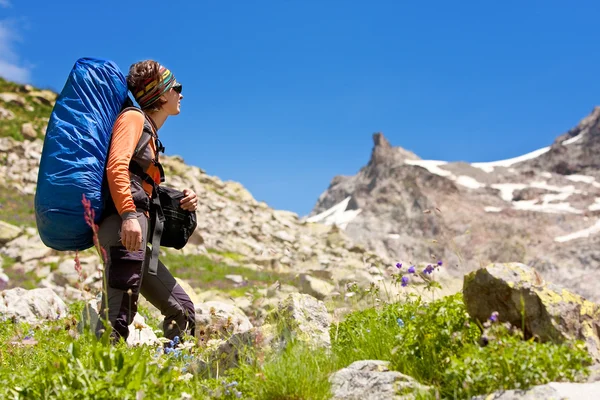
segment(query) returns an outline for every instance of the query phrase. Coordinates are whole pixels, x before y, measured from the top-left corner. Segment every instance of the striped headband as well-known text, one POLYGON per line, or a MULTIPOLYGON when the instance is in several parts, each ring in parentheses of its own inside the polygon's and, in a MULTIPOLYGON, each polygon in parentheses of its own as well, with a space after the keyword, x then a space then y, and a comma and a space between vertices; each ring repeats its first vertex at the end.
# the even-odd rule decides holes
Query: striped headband
POLYGON ((171 71, 163 66, 161 65, 159 70, 161 75, 160 81, 150 79, 144 82, 144 88, 136 93, 134 94, 136 100, 142 109, 149 107, 156 102, 159 98, 176 84, 176 81, 171 71))

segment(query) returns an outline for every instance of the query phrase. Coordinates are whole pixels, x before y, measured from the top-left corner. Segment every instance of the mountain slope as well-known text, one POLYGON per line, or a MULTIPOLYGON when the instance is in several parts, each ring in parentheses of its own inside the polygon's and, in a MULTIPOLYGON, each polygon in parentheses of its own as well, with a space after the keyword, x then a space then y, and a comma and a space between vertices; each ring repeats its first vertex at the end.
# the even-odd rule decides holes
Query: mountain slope
MULTIPOLYGON (((266 203, 257 201, 240 183, 223 181, 198 167, 188 165, 179 156, 162 156, 161 160, 166 172, 166 185, 180 189, 191 188, 199 195, 198 228, 184 250, 162 249, 168 267, 197 287, 199 297, 212 299, 236 297, 236 301, 248 306, 253 292, 272 293, 271 284, 283 291, 301 291, 322 298, 345 292, 345 284, 355 282, 364 288, 379 281, 384 270, 394 268, 395 261, 383 258, 359 245, 336 227, 302 221, 295 213, 270 208, 266 203)), ((78 279, 73 266, 74 253, 56 252, 44 246, 37 234, 32 207, 44 137, 44 122, 49 117, 56 93, 42 92, 48 99, 43 108, 36 108, 36 100, 41 92, 28 86, 7 83, 0 89, 0 174, 3 178, 0 183, 0 253, 4 261, 0 269, 0 286, 49 286, 68 298, 82 295, 74 289, 78 279), (33 116, 36 135, 24 136, 20 133, 28 129, 31 109, 42 116, 33 116)), ((88 277, 84 279, 86 285, 99 289, 101 262, 91 249, 84 252, 81 259, 88 277)))
POLYGON ((597 152, 600 148, 600 108, 595 108, 578 126, 557 138, 552 145, 513 159, 489 163, 448 162, 422 159, 400 147, 392 147, 380 132, 373 135, 374 145, 369 162, 355 176, 335 177, 328 188, 319 198, 307 221, 340 225, 350 237, 364 244, 373 251, 386 257, 405 260, 423 260, 431 257, 449 260, 450 268, 458 276, 488 262, 522 262, 537 267, 548 279, 562 282, 574 291, 595 300, 600 299, 600 284, 585 277, 600 268, 600 188, 597 152))

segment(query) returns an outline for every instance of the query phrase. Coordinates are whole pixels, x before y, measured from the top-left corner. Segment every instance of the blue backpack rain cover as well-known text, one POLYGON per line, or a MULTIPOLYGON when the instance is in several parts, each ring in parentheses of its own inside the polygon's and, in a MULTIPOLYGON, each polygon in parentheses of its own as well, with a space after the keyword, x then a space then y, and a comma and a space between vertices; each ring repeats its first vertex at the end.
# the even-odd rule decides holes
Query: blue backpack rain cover
POLYGON ((84 194, 95 213, 95 224, 101 218, 108 189, 104 179, 106 162, 114 122, 128 97, 126 78, 114 62, 92 58, 80 58, 75 64, 55 104, 47 127, 40 164, 35 199, 35 213, 39 235, 46 246, 61 251, 83 250, 93 246, 93 231, 86 222, 82 200, 84 194))

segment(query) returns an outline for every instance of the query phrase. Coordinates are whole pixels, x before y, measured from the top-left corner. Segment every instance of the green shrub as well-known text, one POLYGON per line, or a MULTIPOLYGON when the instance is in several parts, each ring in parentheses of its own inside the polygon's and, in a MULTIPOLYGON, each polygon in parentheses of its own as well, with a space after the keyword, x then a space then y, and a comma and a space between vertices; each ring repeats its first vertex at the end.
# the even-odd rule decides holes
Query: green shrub
POLYGON ((474 344, 466 345, 460 353, 453 355, 451 362, 444 373, 443 392, 444 398, 467 398, 471 396, 484 394, 503 389, 525 389, 535 385, 543 384, 554 381, 577 381, 585 377, 587 373, 586 366, 590 365, 591 359, 582 342, 567 343, 563 345, 548 343, 539 343, 532 340, 524 341, 521 335, 510 332, 504 325, 496 325, 490 331, 488 344, 484 347, 474 344))
POLYGON ((334 349, 339 356, 344 358, 347 363, 362 359, 374 359, 390 361, 390 368, 411 376, 427 384, 436 384, 441 381, 445 367, 450 361, 450 357, 460 351, 465 344, 475 342, 479 336, 479 329, 475 324, 470 323, 460 294, 455 294, 427 304, 419 297, 409 299, 404 303, 396 303, 385 305, 380 310, 373 308, 351 314, 341 324, 332 326, 330 333, 334 349))

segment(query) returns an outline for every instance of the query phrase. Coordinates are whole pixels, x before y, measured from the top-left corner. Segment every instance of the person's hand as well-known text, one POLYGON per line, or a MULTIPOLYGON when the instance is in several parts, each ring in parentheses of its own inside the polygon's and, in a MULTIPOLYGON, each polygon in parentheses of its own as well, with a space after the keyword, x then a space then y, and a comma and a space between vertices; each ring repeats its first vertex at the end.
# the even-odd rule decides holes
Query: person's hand
POLYGON ((196 211, 198 199, 196 193, 190 189, 184 189, 183 193, 185 197, 180 201, 181 208, 187 211, 196 211))
POLYGON ((121 231, 121 241, 122 243, 128 251, 136 251, 140 250, 141 245, 142 241, 142 232, 141 227, 136 217, 131 219, 127 219, 122 222, 121 231))

